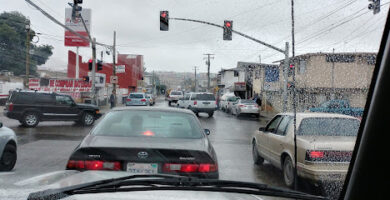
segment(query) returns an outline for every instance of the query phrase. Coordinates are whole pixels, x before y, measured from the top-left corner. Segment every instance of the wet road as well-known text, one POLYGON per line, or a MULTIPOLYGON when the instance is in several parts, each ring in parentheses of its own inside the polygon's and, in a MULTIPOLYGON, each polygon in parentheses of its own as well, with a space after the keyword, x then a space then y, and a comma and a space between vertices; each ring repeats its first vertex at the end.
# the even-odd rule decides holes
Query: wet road
MULTIPOLYGON (((28 128, 20 127, 19 122, 15 120, 11 120, 1 115, 0 120, 8 127, 14 130, 18 137, 18 158, 16 166, 12 172, 5 172, 0 173, 0 187, 9 187, 14 183, 24 179, 45 173, 64 169, 68 158, 72 151, 79 143, 86 134, 90 131, 91 127, 84 127, 76 125, 72 122, 42 122, 35 128, 28 128)), ((206 115, 200 114, 199 118, 203 126, 211 130, 210 139, 217 153, 219 162, 220 178, 222 179, 246 181, 256 182, 269 184, 275 186, 280 186, 284 187, 281 172, 267 163, 260 167, 253 165, 251 150, 251 135, 262 125, 264 125, 270 118, 261 117, 259 119, 248 117, 236 117, 218 110, 211 119, 206 115)), ((168 107, 167 102, 162 100, 156 103, 155 107, 168 107)))

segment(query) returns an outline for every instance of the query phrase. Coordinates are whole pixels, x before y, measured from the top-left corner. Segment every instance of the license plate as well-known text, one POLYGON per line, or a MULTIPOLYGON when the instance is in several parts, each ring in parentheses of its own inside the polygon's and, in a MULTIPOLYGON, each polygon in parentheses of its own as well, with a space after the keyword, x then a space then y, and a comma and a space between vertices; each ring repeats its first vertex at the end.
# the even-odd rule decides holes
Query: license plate
POLYGON ((158 164, 154 163, 127 163, 127 172, 133 173, 136 174, 157 174, 158 172, 158 164))
POLYGON ((210 102, 203 102, 203 104, 210 104, 210 102))

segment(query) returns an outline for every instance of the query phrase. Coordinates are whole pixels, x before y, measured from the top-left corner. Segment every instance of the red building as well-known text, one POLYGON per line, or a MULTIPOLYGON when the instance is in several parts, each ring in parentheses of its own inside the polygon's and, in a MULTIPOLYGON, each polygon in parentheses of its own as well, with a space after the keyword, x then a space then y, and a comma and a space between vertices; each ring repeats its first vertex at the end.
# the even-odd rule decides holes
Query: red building
MULTIPOLYGON (((125 88, 129 91, 135 91, 137 87, 137 81, 142 80, 143 74, 143 55, 122 54, 118 54, 117 59, 117 65, 125 65, 125 72, 116 74, 118 77, 118 84, 119 88, 125 88)), ((68 51, 68 67, 67 74, 68 78, 75 78, 76 68, 75 70, 76 60, 76 55, 73 51, 68 51)), ((112 67, 112 63, 103 63, 103 69, 99 71, 95 71, 98 73, 102 73, 106 75, 106 83, 110 83, 110 76, 112 76, 113 71, 112 67)), ((79 56, 79 78, 82 78, 84 76, 88 76, 89 71, 87 62, 82 62, 82 58, 83 57, 79 56)))

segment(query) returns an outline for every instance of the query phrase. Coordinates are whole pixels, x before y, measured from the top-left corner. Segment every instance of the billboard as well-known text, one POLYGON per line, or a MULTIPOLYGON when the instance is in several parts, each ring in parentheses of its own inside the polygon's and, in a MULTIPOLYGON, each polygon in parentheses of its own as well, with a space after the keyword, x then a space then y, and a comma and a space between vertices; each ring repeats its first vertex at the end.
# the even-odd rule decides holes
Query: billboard
MULTIPOLYGON (((72 20, 72 8, 66 8, 65 11, 65 26, 85 37, 88 38, 88 35, 85 29, 81 20, 81 19, 72 20)), ((88 47, 89 45, 89 41, 83 39, 69 31, 65 29, 65 46, 81 46, 88 47)), ((87 28, 90 32, 91 14, 91 9, 87 9, 83 8, 81 12, 81 14, 85 22, 87 28)))

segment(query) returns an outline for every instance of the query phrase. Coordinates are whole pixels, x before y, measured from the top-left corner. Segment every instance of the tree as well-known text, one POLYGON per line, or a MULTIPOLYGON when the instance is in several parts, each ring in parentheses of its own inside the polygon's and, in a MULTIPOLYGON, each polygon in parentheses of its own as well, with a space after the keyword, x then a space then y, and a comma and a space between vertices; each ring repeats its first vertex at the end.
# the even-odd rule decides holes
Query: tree
MULTIPOLYGON (((28 24, 28 20, 25 16, 18 12, 4 12, 0 14, 0 70, 6 70, 14 72, 15 75, 25 74, 26 46, 27 31, 25 29, 26 24, 28 24)), ((30 74, 36 74, 36 70, 38 65, 44 64, 52 54, 53 47, 50 45, 35 45, 32 41, 35 35, 35 31, 30 29, 30 74)))

